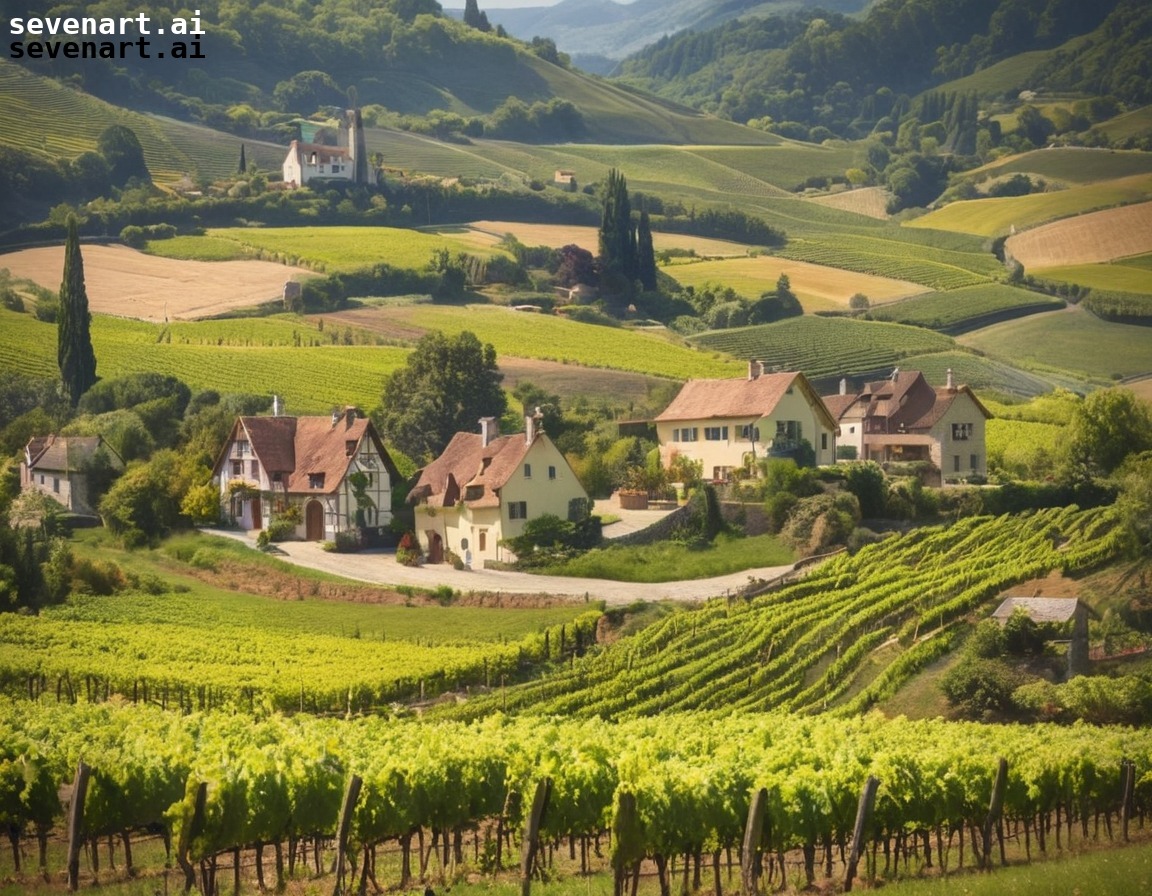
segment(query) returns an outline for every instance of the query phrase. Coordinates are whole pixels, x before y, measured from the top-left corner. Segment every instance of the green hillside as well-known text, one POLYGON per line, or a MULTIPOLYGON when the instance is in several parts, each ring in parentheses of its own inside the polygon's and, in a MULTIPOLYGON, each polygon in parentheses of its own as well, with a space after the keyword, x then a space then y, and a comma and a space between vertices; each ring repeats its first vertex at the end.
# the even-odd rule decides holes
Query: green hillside
POLYGON ((242 143, 249 162, 265 169, 279 170, 286 150, 267 142, 249 140, 215 130, 170 119, 137 113, 112 105, 72 87, 35 75, 8 60, 0 60, 0 144, 67 160, 96 149, 98 135, 110 125, 120 124, 131 128, 140 140, 150 172, 158 182, 174 183, 186 175, 210 179, 235 174, 242 143))

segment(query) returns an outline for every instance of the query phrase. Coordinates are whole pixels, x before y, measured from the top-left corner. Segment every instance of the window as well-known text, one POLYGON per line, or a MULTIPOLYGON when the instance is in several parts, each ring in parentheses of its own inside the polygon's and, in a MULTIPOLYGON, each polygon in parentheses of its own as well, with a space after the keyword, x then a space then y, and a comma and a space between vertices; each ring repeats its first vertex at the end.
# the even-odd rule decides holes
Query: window
POLYGON ((325 473, 310 473, 308 476, 309 488, 314 489, 319 489, 324 488, 325 480, 325 473))
POLYGON ((271 474, 271 481, 277 484, 281 483, 282 479, 282 474, 279 472, 275 472, 271 474))
POLYGON ((974 472, 979 469, 979 454, 972 454, 970 457, 970 469, 974 472))
POLYGON ((959 473, 961 470, 961 459, 960 455, 954 455, 954 472, 959 473))
POLYGON ((356 449, 357 442, 354 440, 346 440, 346 456, 350 457, 354 456, 356 449))
POLYGON ((256 460, 252 460, 250 464, 251 476, 254 479, 259 479, 259 462, 256 460))
POLYGON ((60 489, 60 481, 58 477, 53 477, 53 489, 54 493, 59 493, 60 489))
POLYGON ((549 480, 557 480, 557 468, 551 464, 548 468, 548 476, 549 480))
POLYGON ((741 425, 739 428, 739 436, 740 440, 756 442, 760 440, 760 432, 758 427, 750 424, 748 425, 741 425))
POLYGON ((523 468, 523 472, 524 478, 529 479, 532 477, 531 464, 525 463, 523 468))
POLYGON ((234 460, 232 464, 232 470, 233 476, 238 477, 242 476, 242 461, 238 460, 234 460))
POLYGON ((733 466, 713 466, 713 481, 720 482, 725 482, 731 480, 733 470, 733 466))
POLYGON ((509 510, 509 519, 513 520, 520 519, 527 519, 527 506, 525 501, 520 501, 516 502, 509 502, 508 506, 509 510))
POLYGON ((465 487, 464 501, 473 501, 478 500, 484 496, 484 485, 469 485, 465 487))
POLYGON ((849 434, 854 434, 855 432, 855 426, 850 426, 848 432, 849 430, 849 434))
POLYGON ((236 444, 236 454, 242 457, 248 455, 250 446, 248 441, 244 440, 239 440, 236 444))
POLYGON ((828 433, 821 433, 821 450, 828 450, 828 433))
POLYGON ((729 429, 726 425, 722 427, 705 427, 705 439, 711 441, 727 441, 729 429))
POLYGON ((698 440, 698 427, 686 427, 673 430, 673 442, 693 442, 698 440))
POLYGON ((486 551, 487 535, 487 529, 481 529, 478 535, 478 550, 482 552, 486 551))
POLYGON ((971 439, 973 432, 973 423, 952 423, 952 439, 956 441, 965 441, 971 439))

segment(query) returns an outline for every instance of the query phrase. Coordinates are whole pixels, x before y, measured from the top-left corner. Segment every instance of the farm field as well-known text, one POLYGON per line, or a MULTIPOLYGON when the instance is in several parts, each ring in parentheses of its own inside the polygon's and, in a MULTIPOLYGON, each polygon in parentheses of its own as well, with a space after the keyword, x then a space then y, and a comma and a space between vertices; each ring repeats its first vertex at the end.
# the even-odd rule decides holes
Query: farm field
MULTIPOLYGON (((597 227, 576 225, 548 224, 481 220, 462 225, 462 229, 435 228, 435 232, 463 239, 475 238, 478 244, 493 244, 509 233, 526 246, 542 245, 557 248, 574 243, 594 254, 599 251, 597 227)), ((678 249, 695 251, 697 255, 711 257, 746 256, 754 247, 735 242, 685 234, 656 232, 652 234, 654 248, 657 252, 678 249)))
POLYGON ((1152 131, 1152 105, 1147 105, 1121 114, 1094 127, 1105 134, 1112 140, 1122 140, 1142 136, 1152 131))
POLYGON ((905 226, 911 228, 929 228, 956 231, 989 237, 1007 234, 1014 228, 1017 232, 1050 222, 1103 209, 1096 214, 1105 215, 1118 210, 1108 207, 1152 200, 1152 174, 1141 174, 1102 183, 1092 183, 1067 189, 1021 196, 957 201, 908 222, 905 226))
POLYGON ((1003 284, 989 284, 942 292, 923 294, 877 307, 874 301, 868 316, 873 319, 922 326, 952 334, 972 329, 1010 317, 1021 316, 1041 310, 1054 310, 1064 307, 1064 302, 1035 292, 1003 284))
MULTIPOLYGON (((367 411, 378 404, 384 376, 403 365, 409 351, 405 348, 363 345, 306 344, 305 336, 316 331, 313 324, 300 323, 301 346, 285 343, 282 326, 274 336, 258 326, 247 330, 247 321, 212 322, 216 328, 231 326, 242 328, 226 338, 222 331, 214 341, 192 342, 193 336, 179 336, 169 343, 164 326, 96 314, 91 329, 99 377, 116 377, 138 372, 153 372, 175 376, 194 388, 281 395, 296 413, 326 413, 334 406, 354 404, 367 411), (258 342, 259 336, 241 336, 243 332, 265 332, 264 343, 258 342)), ((31 315, 0 309, 0 326, 6 337, 0 341, 0 368, 42 376, 57 376, 56 325, 40 322, 31 315)), ((345 334, 341 328, 336 341, 344 342, 345 334)), ((355 337, 349 328, 347 338, 350 343, 355 337)))
POLYGON ((1026 271, 1048 267, 1098 263, 1152 252, 1152 201, 1095 212, 1056 222, 1010 236, 1004 249, 1024 265, 1026 271))
MULTIPOLYGON (((152 256, 121 245, 84 245, 82 249, 86 287, 90 308, 94 313, 131 317, 156 322, 202 318, 282 299, 284 281, 312 276, 309 271, 268 261, 244 260, 214 262, 179 260, 152 256)), ((0 254, 0 268, 7 268, 15 278, 30 280, 52 291, 60 289, 64 252, 63 245, 0 254)))
POLYGON ((856 293, 864 293, 874 302, 902 298, 923 293, 925 288, 919 284, 765 255, 718 260, 698 261, 678 261, 660 268, 681 285, 699 288, 708 283, 729 287, 745 298, 755 299, 764 293, 773 290, 780 275, 788 275, 792 289, 799 297, 805 312, 847 309, 849 298, 856 293))
POLYGON ((1098 290, 1148 294, 1152 294, 1152 268, 1133 266, 1118 261, 1111 264, 1089 264, 1034 268, 1031 273, 1042 279, 1068 282, 1098 290))
POLYGON ((128 126, 138 135, 151 176, 159 183, 178 183, 185 175, 215 178, 235 173, 242 143, 249 163, 265 169, 278 169, 286 152, 284 148, 164 118, 136 113, 110 104, 47 78, 38 76, 5 59, 0 61, 0 142, 34 152, 72 158, 95 148, 100 132, 116 123, 128 126))
POLYGON ((1152 174, 1152 158, 1148 152, 1080 147, 1054 147, 1005 157, 966 173, 969 178, 992 177, 1015 173, 1024 173, 1067 184, 1087 184, 1125 179, 1145 174, 1152 174))
MULTIPOLYGON (((425 269, 436 251, 443 248, 453 253, 475 251, 476 246, 450 236, 429 234, 409 229, 380 227, 337 227, 256 228, 219 228, 210 230, 206 238, 232 240, 242 245, 276 257, 280 261, 304 264, 316 270, 335 272, 368 267, 382 262, 401 269, 425 269)), ((500 251, 494 249, 484 254, 490 255, 500 251)))
POLYGON ((431 330, 440 330, 451 335, 468 329, 483 342, 492 342, 499 357, 526 358, 672 378, 740 376, 746 369, 743 362, 693 348, 677 339, 631 329, 600 326, 565 319, 561 316, 521 313, 507 308, 484 305, 442 306, 427 304, 390 305, 383 304, 372 309, 323 315, 328 322, 343 321, 342 315, 353 314, 357 324, 370 332, 391 332, 390 328, 398 325, 411 334, 431 330))
POLYGON ((1114 379, 1140 375, 1152 371, 1152 354, 1149 350, 1151 335, 1147 327, 1106 322, 1083 310, 1073 307, 1065 311, 1041 314, 992 326, 958 337, 958 342, 999 359, 1010 360, 1013 365, 1042 375, 1052 372, 1079 375, 1100 385, 1111 383, 1114 379))
POLYGON ((728 353, 736 357, 765 359, 772 367, 803 372, 810 379, 856 375, 891 369, 904 357, 952 349, 955 344, 951 338, 924 329, 887 323, 861 321, 848 318, 829 318, 804 316, 764 325, 712 331, 693 337, 691 341, 702 348, 728 353))
POLYGON ((832 208, 864 215, 880 220, 888 220, 887 204, 890 194, 882 187, 864 187, 830 194, 805 197, 806 201, 832 208))

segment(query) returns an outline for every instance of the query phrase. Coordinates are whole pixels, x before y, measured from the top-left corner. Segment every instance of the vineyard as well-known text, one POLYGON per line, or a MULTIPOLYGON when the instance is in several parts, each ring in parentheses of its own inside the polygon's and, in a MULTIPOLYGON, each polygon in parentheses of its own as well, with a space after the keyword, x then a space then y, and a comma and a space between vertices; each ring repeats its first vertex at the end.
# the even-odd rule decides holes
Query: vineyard
POLYGON ((853 237, 838 234, 834 237, 808 237, 791 241, 778 254, 795 260, 842 268, 878 276, 918 283, 933 289, 948 290, 987 283, 1001 271, 1000 265, 991 254, 965 254, 938 249, 929 253, 914 244, 868 237, 853 237))
POLYGON ((1064 301, 1034 292, 1002 284, 987 284, 942 292, 924 294, 870 309, 869 317, 873 319, 924 327, 952 335, 986 326, 990 324, 1047 310, 1064 308, 1064 301))
POLYGON ((947 351, 956 347, 951 338, 924 329, 896 324, 861 321, 844 318, 828 318, 803 316, 771 324, 709 332, 693 338, 692 342, 702 348, 726 353, 739 358, 761 359, 770 365, 785 370, 802 372, 810 378, 831 377, 890 369, 901 359, 910 355, 947 351))
POLYGON ((500 709, 558 715, 634 718, 669 712, 724 709, 810 713, 832 709, 845 716, 857 715, 895 691, 909 676, 951 648, 957 622, 1011 586, 1057 569, 1075 573, 1118 556, 1122 536, 1110 509, 1080 511, 1073 507, 1016 516, 968 518, 947 527, 924 528, 824 562, 800 581, 752 600, 716 599, 700 607, 671 614, 630 639, 574 662, 568 669, 495 695, 478 697, 452 711, 472 718, 500 709), (859 680, 866 660, 879 646, 899 644, 899 654, 875 680, 859 680))
POLYGON ((45 841, 65 825, 60 794, 71 788, 77 810, 69 827, 77 879, 80 842, 89 842, 92 862, 104 841, 121 840, 128 873, 132 871, 131 839, 159 829, 187 884, 215 893, 229 865, 240 889, 239 849, 254 849, 260 887, 335 867, 337 891, 413 885, 416 879, 449 881, 459 873, 491 874, 514 865, 517 846, 531 859, 541 838, 540 871, 565 840, 585 871, 615 870, 618 884, 651 860, 663 895, 672 891, 672 865, 699 890, 739 889, 732 879, 734 854, 746 874, 776 889, 794 874, 809 882, 845 872, 845 845, 860 847, 867 876, 897 875, 902 864, 947 872, 1001 861, 1006 837, 1025 854, 1054 852, 1099 835, 1102 819, 1109 835, 1127 839, 1130 820, 1149 810, 1152 732, 1131 729, 1007 727, 937 721, 800 719, 784 716, 675 716, 624 723, 496 718, 473 724, 270 716, 260 720, 214 713, 181 716, 146 707, 24 704, 6 703, 0 713, 0 801, 16 845, 22 834, 45 841), (877 781, 871 813, 854 841, 859 796, 871 777, 877 781))

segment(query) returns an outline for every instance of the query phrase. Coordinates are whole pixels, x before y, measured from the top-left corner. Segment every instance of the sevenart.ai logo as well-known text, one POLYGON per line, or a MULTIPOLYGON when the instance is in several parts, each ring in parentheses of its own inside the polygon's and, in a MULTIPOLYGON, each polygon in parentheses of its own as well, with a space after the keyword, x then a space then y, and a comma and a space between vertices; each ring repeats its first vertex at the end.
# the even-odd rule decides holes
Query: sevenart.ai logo
POLYGON ((205 59, 201 46, 201 37, 205 34, 199 9, 192 16, 157 19, 143 13, 132 16, 110 17, 84 16, 45 16, 13 17, 8 19, 7 26, 10 36, 17 39, 10 42, 8 56, 13 59, 108 59, 112 60, 139 59, 205 59))

